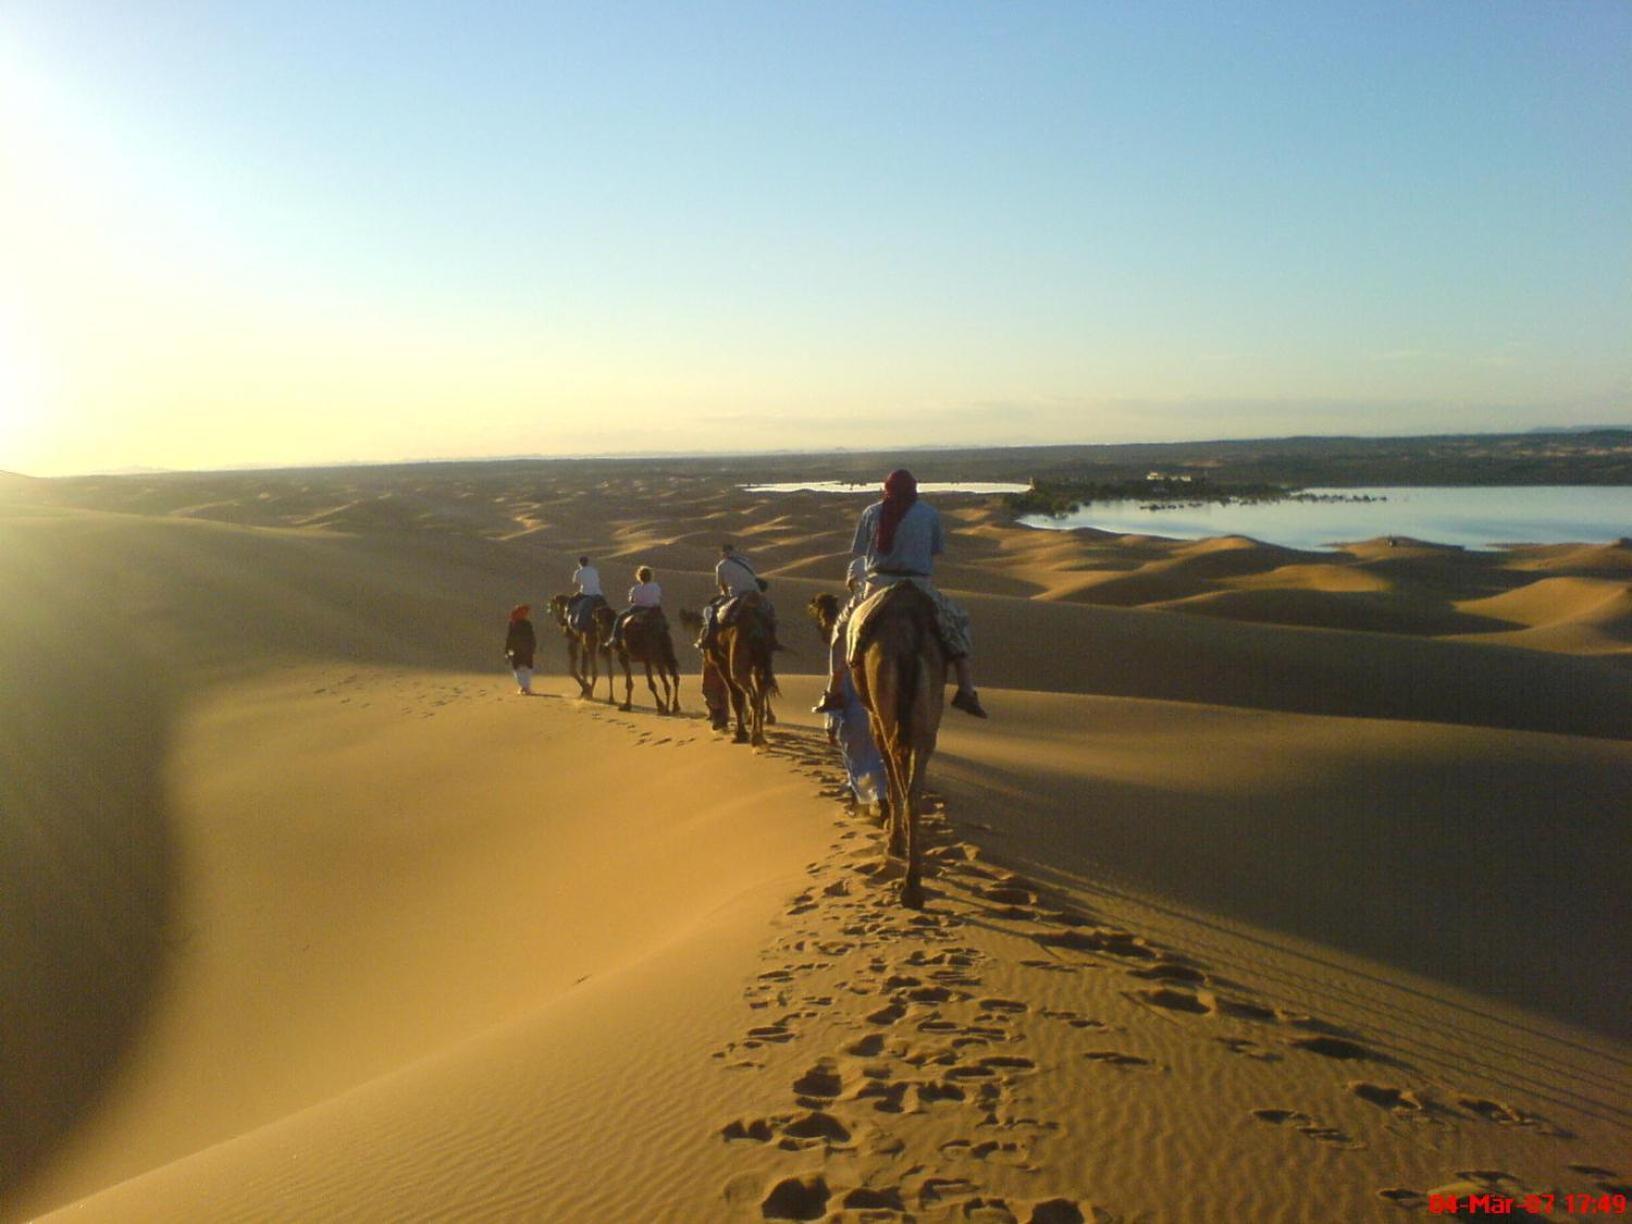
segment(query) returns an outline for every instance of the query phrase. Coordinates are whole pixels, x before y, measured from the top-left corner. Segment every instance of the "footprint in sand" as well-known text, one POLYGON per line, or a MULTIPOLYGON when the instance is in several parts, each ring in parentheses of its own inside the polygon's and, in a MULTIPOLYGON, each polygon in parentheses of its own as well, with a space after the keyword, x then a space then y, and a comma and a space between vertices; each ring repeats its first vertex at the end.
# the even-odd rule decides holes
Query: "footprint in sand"
POLYGON ((1214 1039, 1234 1053, 1263 1062, 1275 1062, 1281 1060, 1281 1056, 1248 1039, 1235 1037, 1218 1037, 1214 1039))
POLYGON ((1200 970, 1188 964, 1174 961, 1161 961, 1151 965, 1126 971, 1133 976, 1155 981, 1201 985, 1208 981, 1207 975, 1200 970))
POLYGON ((822 1058, 792 1083, 792 1088, 797 1097, 821 1100, 837 1098, 842 1088, 842 1081, 833 1059, 822 1058))
POLYGON ((886 1082, 874 1080, 861 1086, 852 1097, 853 1101, 871 1103, 873 1109, 879 1112, 898 1114, 904 1112, 904 1099, 910 1085, 904 1081, 886 1082))
POLYGON ((1026 1013, 1029 1009, 1029 1005, 1020 1001, 1004 998, 984 998, 977 1001, 977 1005, 983 1012, 1016 1015, 1026 1013))
POLYGON ((868 1212, 888 1212, 904 1215, 906 1209, 899 1189, 894 1187, 881 1188, 859 1187, 848 1192, 840 1204, 845 1211, 868 1212))
POLYGON ((1265 1108, 1252 1110, 1251 1115, 1260 1121, 1274 1125, 1290 1125, 1301 1134, 1309 1138, 1332 1146, 1350 1150, 1364 1146, 1342 1131, 1322 1124, 1308 1115, 1299 1111, 1284 1109, 1265 1108))
POLYGON ((1362 1100, 1387 1110, 1396 1117, 1406 1120, 1427 1120, 1436 1110, 1436 1106, 1418 1092, 1363 1080, 1355 1080, 1345 1084, 1346 1091, 1362 1100))
POLYGON ((825 1179, 819 1173, 786 1178, 776 1183, 760 1204, 761 1216, 768 1220, 817 1220, 825 1214, 831 1194, 825 1179))
POLYGON ((901 1003, 893 1002, 868 1014, 864 1018, 867 1023, 883 1026, 889 1026, 894 1024, 906 1014, 906 1009, 901 1003))
POLYGON ((1466 1095, 1457 1095, 1456 1104, 1486 1120, 1500 1125, 1523 1126, 1532 1121, 1523 1113, 1514 1107, 1498 1101, 1466 1095))
POLYGON ((1293 1048, 1338 1061, 1367 1061, 1391 1065, 1397 1065, 1395 1060, 1357 1042, 1345 1038, 1323 1035, 1314 1037, 1293 1039, 1286 1043, 1293 1048))
POLYGON ((1086 1051, 1082 1056, 1087 1060, 1122 1069, 1136 1069, 1141 1068, 1154 1069, 1156 1065, 1149 1059, 1115 1050, 1086 1051))
POLYGON ((1217 1010, 1210 1002, 1190 991, 1167 987, 1155 987, 1126 993, 1125 997, 1136 1003, 1142 1003, 1167 1010, 1199 1015, 1212 1015, 1217 1010))

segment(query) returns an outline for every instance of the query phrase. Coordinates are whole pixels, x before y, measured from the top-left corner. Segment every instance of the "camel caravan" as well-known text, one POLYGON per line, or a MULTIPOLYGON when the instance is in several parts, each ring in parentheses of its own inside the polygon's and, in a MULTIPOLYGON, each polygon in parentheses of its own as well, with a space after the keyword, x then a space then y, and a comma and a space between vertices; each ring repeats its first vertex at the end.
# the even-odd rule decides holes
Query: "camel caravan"
MULTIPOLYGON (((899 894, 903 905, 922 908, 920 817, 928 761, 933 754, 944 709, 946 669, 952 667, 958 684, 951 705, 975 718, 987 718, 973 683, 968 615, 933 585, 933 559, 944 552, 945 538, 938 512, 918 498, 916 480, 903 469, 886 478, 883 498, 863 510, 854 535, 845 601, 832 594, 817 595, 806 609, 828 647, 828 685, 814 711, 826 716, 829 741, 840 749, 855 802, 878 807, 889 829, 888 852, 906 863, 899 894)), ((726 542, 714 571, 718 593, 699 613, 680 613, 702 656, 702 693, 713 728, 722 732, 734 728, 734 742, 764 746, 767 726, 776 722, 771 700, 779 694, 774 669, 779 627, 766 582, 746 557, 726 542)), ((567 645, 570 671, 586 700, 594 698, 604 663, 609 704, 615 700, 613 658, 621 664, 625 682, 622 710, 632 709, 632 662, 642 664, 659 715, 679 714, 679 669, 659 586, 650 567, 640 566, 623 611, 615 613, 603 594, 599 572, 588 556, 579 556, 573 592, 556 595, 549 606, 567 645)))

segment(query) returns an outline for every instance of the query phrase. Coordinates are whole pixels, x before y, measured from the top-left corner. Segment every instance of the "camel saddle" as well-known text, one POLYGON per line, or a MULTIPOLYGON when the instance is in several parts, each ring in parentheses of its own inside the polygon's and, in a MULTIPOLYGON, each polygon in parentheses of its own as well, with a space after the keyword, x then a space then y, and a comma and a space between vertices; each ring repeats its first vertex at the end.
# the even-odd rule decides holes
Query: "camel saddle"
POLYGON ((894 596, 898 596, 903 588, 912 592, 912 596, 921 601, 930 623, 945 651, 946 645, 940 633, 934 600, 922 590, 907 581, 888 585, 866 597, 851 613, 846 626, 845 658, 851 667, 856 667, 872 636, 872 627, 878 611, 894 596))
POLYGON ((661 607, 657 606, 639 606, 632 611, 626 623, 626 631, 639 626, 657 629, 666 629, 667 625, 666 617, 661 607))
POLYGON ((755 592, 748 592, 730 598, 721 605, 717 614, 717 625, 721 628, 732 626, 751 612, 758 612, 765 602, 763 594, 755 592))
POLYGON ((580 633, 587 633, 593 628, 595 608, 606 604, 604 596, 578 594, 569 601, 568 616, 569 627, 580 633))

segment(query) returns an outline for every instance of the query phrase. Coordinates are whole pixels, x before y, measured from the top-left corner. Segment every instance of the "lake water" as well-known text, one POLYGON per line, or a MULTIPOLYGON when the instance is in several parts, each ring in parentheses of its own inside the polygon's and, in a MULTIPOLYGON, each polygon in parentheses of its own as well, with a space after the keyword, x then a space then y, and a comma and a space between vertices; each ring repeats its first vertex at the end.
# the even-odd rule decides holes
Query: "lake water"
POLYGON ((1107 531, 1192 539, 1237 534, 1288 547, 1316 548, 1392 535, 1473 548, 1488 548, 1510 543, 1606 542, 1632 535, 1632 487, 1535 486, 1531 487, 1398 487, 1355 489, 1308 489, 1309 493, 1384 498, 1373 502, 1297 502, 1188 506, 1171 509, 1144 509, 1139 501, 1096 502, 1066 516, 1031 515, 1019 520, 1029 526, 1048 529, 1096 528, 1107 531))
MULTIPOLYGON (((877 498, 882 495, 880 482, 807 481, 742 486, 748 492, 787 493, 805 491, 847 494, 870 494, 877 498)), ((921 494, 949 493, 978 494, 983 495, 1026 492, 1030 486, 1024 483, 984 482, 924 482, 917 486, 921 494)))

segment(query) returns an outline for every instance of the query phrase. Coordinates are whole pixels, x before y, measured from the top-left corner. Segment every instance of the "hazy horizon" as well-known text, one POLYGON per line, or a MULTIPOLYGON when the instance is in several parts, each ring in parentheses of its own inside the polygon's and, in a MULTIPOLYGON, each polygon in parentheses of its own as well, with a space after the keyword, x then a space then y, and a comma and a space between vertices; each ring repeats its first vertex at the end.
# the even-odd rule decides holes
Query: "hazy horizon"
POLYGON ((1632 197, 1632 7, 1608 4, 1219 6, 838 6, 803 11, 733 3, 447 12, 423 3, 336 9, 305 2, 125 9, 85 0, 21 0, 0 32, 0 258, 12 273, 0 290, 0 469, 47 476, 124 469, 211 470, 538 456, 732 453, 1501 432, 1632 421, 1632 270, 1625 238, 1632 197))

